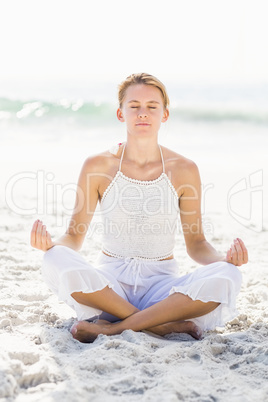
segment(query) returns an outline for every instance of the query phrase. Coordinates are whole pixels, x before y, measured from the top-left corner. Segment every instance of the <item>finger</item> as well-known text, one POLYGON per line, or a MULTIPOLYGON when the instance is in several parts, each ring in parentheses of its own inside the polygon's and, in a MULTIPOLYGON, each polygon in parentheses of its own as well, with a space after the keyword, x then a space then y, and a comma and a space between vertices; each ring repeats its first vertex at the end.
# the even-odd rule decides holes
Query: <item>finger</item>
POLYGON ((39 221, 37 225, 36 236, 36 244, 37 248, 41 248, 41 237, 42 225, 42 221, 39 221))
POLYGON ((41 232, 41 241, 42 249, 46 249, 46 226, 44 225, 42 225, 41 232))
POLYGON ((244 264, 244 253, 239 240, 238 238, 234 240, 234 244, 236 249, 237 255, 237 265, 240 266, 243 264, 244 264))
POLYGON ((234 240, 234 244, 236 251, 237 259, 237 263, 236 265, 240 266, 242 265, 244 261, 243 260, 243 252, 242 248, 238 239, 236 239, 234 240))
POLYGON ((46 231, 46 243, 47 247, 51 247, 52 243, 51 237, 50 233, 46 231))
POLYGON ((232 263, 232 264, 237 265, 237 254, 236 249, 234 244, 232 244, 231 247, 232 263))
POLYGON ((243 262, 244 264, 248 262, 248 252, 246 247, 244 243, 241 239, 238 238, 238 240, 242 249, 243 255, 243 262))
POLYGON ((36 230, 38 222, 38 220, 36 220, 33 225, 31 232, 30 240, 31 246, 35 247, 36 237, 36 230))
POLYGON ((33 242, 33 246, 36 247, 37 247, 37 232, 38 226, 40 222, 40 220, 39 219, 34 222, 31 234, 31 239, 33 242))
POLYGON ((227 252, 226 256, 226 260, 227 262, 231 262, 232 258, 231 254, 231 250, 230 248, 227 252))

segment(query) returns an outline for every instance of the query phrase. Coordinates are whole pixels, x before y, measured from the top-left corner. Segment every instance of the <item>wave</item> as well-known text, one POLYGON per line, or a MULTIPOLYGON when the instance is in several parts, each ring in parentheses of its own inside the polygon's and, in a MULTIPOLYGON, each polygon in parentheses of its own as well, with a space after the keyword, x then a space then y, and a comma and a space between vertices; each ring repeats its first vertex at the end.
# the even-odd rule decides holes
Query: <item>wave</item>
MULTIPOLYGON (((0 122, 22 122, 27 123, 54 122, 52 123, 63 122, 67 124, 90 125, 103 125, 117 123, 116 114, 117 105, 115 103, 103 102, 85 102, 81 99, 74 101, 63 99, 57 102, 34 100, 29 101, 15 100, 4 98, 0 98, 0 122)), ((260 107, 256 108, 243 105, 234 105, 211 103, 206 104, 202 103, 193 105, 180 103, 172 105, 170 111, 171 118, 178 119, 184 121, 218 122, 231 121, 243 122, 255 124, 261 124, 268 125, 268 110, 260 107)))
POLYGON ((240 122, 256 124, 268 125, 268 110, 263 108, 259 108, 247 107, 239 106, 229 107, 225 105, 209 105, 203 106, 193 106, 187 107, 181 106, 174 109, 175 113, 174 114, 175 118, 179 118, 180 120, 197 121, 203 121, 207 123, 230 121, 235 122, 240 122))
POLYGON ((81 100, 74 101, 70 101, 66 99, 63 99, 57 102, 53 102, 34 100, 25 102, 20 100, 13 100, 5 98, 0 98, 0 120, 11 121, 35 122, 39 123, 41 121, 64 121, 67 123, 88 124, 88 123, 101 120, 103 122, 111 120, 114 114, 115 106, 109 103, 85 102, 81 100))

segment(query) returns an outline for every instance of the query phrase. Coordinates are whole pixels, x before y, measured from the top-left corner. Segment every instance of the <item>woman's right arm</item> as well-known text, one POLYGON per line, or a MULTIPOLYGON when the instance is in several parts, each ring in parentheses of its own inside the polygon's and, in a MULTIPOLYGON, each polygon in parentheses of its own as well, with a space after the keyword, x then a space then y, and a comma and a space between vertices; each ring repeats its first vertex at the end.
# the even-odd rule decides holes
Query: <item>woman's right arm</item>
POLYGON ((86 160, 82 168, 77 185, 76 200, 71 220, 65 234, 55 241, 51 241, 50 233, 46 230, 46 226, 41 221, 37 220, 34 222, 31 233, 31 243, 32 247, 45 251, 46 251, 56 245, 62 245, 73 249, 77 251, 81 248, 89 226, 95 211, 99 196, 98 192, 100 175, 98 171, 100 156, 94 156, 86 160))

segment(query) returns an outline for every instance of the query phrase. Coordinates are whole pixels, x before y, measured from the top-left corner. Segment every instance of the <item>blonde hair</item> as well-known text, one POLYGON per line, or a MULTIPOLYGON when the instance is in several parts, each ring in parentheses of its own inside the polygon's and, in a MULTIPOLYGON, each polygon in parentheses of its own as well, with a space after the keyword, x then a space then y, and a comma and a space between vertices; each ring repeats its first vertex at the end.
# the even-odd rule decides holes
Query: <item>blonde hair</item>
POLYGON ((138 73, 128 76, 118 87, 118 93, 119 107, 122 108, 123 103, 126 93, 127 89, 132 85, 139 84, 150 85, 155 87, 159 89, 162 95, 164 107, 164 109, 167 109, 170 103, 168 95, 165 87, 163 83, 155 77, 149 74, 145 73, 138 73))

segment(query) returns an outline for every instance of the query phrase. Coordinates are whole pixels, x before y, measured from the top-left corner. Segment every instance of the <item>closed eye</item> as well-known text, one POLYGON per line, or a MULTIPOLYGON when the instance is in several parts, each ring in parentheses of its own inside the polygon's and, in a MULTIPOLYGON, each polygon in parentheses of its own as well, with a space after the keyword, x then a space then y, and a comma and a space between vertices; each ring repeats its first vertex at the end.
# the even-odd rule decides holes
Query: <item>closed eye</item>
MULTIPOLYGON (((137 106, 133 106, 130 108, 139 108, 137 106)), ((156 109, 156 107, 148 107, 151 109, 156 109)))

